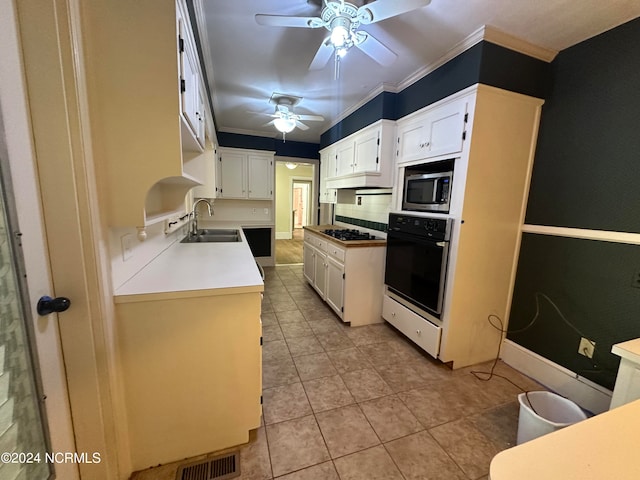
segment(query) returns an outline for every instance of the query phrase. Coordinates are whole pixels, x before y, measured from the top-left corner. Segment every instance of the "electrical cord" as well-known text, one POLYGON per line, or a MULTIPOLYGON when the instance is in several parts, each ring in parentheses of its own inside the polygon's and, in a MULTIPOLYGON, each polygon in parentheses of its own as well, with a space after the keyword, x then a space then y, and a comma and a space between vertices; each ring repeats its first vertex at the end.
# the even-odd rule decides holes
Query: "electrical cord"
MULTIPOLYGON (((527 400, 533 411, 537 414, 529 398, 527 391, 506 377, 495 373, 495 369, 499 360, 500 350, 502 342, 502 335, 509 333, 520 333, 525 331, 532 327, 538 319, 540 312, 540 298, 547 300, 565 324, 568 326, 582 338, 587 337, 565 317, 559 308, 548 296, 541 292, 535 292, 536 311, 530 322, 525 326, 519 329, 509 330, 505 329, 503 321, 498 315, 492 314, 488 315, 487 320, 492 327, 500 332, 500 336, 496 356, 489 372, 479 371, 470 371, 471 374, 480 381, 490 381, 494 376, 499 377, 507 381, 526 394, 527 400), (495 322, 499 322, 499 327, 495 322)), ((601 368, 594 362, 593 366, 597 368, 593 370, 581 370, 581 373, 602 373, 607 371, 601 368)), ((595 342, 586 339, 594 348, 593 356, 595 356, 595 342)), ((585 357, 588 350, 585 346, 583 350, 585 357)))

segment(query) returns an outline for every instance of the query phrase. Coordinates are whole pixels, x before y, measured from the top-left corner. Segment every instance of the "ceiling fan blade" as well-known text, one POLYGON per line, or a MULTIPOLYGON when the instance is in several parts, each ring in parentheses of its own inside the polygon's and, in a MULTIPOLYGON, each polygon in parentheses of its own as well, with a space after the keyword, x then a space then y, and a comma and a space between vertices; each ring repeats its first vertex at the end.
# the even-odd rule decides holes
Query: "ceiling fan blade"
POLYGON ((299 120, 312 121, 324 121, 324 117, 317 115, 297 115, 297 116, 299 120))
POLYGON ((271 121, 262 125, 262 127, 266 127, 274 124, 275 120, 271 120, 271 121))
POLYGON ((309 67, 309 70, 319 70, 325 67, 325 66, 331 57, 334 51, 334 47, 330 42, 330 37, 327 37, 320 46, 309 67))
POLYGON ((377 0, 360 7, 357 13, 357 17, 362 24, 374 23, 395 16, 423 7, 429 4, 432 0, 377 0))
POLYGON ((317 28, 325 26, 325 22, 319 17, 309 17, 287 16, 278 15, 256 14, 255 19, 258 24, 267 26, 288 27, 313 28, 317 28))
POLYGON ((278 116, 276 115, 262 112, 252 111, 247 111, 247 113, 254 115, 268 116, 271 117, 275 118, 278 116))
POLYGON ((304 130, 308 130, 309 128, 308 126, 299 121, 296 121, 296 126, 300 129, 304 131, 304 130))
POLYGON ((366 34, 366 37, 361 41, 355 44, 356 46, 382 66, 389 66, 394 63, 397 56, 396 54, 370 34, 367 32, 360 31, 366 34))

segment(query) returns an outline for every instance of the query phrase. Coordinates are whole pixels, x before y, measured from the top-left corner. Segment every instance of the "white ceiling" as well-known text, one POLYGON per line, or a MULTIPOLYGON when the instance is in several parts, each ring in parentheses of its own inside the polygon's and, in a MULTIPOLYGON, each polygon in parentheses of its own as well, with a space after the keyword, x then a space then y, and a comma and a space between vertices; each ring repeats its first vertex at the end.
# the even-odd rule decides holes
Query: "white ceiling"
MULTIPOLYGON (((360 28, 369 32, 398 55, 393 65, 384 68, 356 48, 350 50, 341 65, 339 80, 334 80, 333 61, 322 70, 309 72, 308 67, 327 32, 323 29, 289 28, 257 25, 254 14, 318 16, 320 12, 319 0, 195 0, 196 10, 202 10, 206 24, 205 53, 216 121, 218 131, 282 138, 272 126, 263 127, 271 118, 247 112, 273 113, 274 107, 268 101, 274 92, 296 95, 304 98, 293 110, 299 114, 323 115, 325 122, 304 122, 311 128, 306 131, 296 129, 285 137, 290 140, 319 143, 320 134, 364 102, 383 90, 398 91, 409 81, 439 62, 469 37, 486 25, 535 45, 557 52, 640 16, 640 0, 433 0, 425 7, 360 28)), ((351 0, 356 6, 367 2, 360 0, 351 0)))

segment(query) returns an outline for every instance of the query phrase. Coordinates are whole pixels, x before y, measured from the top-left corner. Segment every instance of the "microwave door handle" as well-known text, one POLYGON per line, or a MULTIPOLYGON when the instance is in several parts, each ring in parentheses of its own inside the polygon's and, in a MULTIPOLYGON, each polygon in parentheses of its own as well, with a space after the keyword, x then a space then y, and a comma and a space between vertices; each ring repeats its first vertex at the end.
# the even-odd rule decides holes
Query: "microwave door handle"
POLYGON ((434 185, 432 202, 433 204, 437 204, 441 196, 440 194, 442 187, 442 183, 443 177, 439 177, 434 180, 434 185))

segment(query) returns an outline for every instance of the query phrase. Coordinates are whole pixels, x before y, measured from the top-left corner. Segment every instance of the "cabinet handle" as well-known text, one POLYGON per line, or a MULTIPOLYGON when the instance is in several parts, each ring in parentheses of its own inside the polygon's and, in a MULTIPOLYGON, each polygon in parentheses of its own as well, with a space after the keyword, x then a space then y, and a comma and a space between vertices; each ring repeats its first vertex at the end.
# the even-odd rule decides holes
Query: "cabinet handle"
POLYGON ((421 330, 416 330, 416 334, 419 336, 421 336, 421 330))
POLYGON ((394 317, 396 316, 396 312, 392 312, 391 314, 393 318, 394 317))

